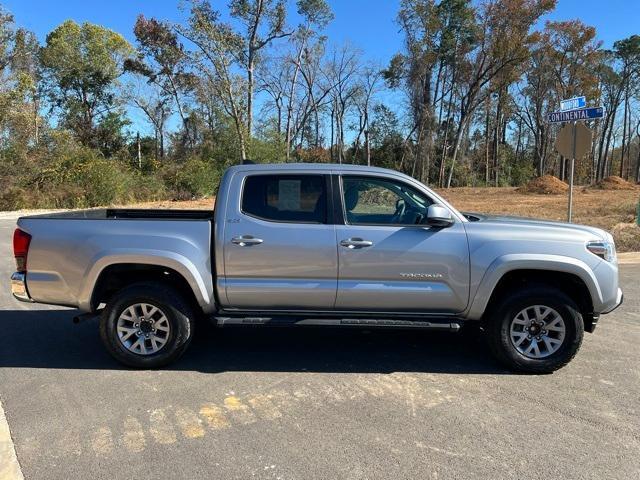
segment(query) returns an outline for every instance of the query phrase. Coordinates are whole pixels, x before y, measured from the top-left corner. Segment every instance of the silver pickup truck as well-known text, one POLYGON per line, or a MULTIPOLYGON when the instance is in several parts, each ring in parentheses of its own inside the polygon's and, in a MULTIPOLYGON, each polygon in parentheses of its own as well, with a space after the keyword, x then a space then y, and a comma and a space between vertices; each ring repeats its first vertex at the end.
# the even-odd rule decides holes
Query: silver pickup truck
POLYGON ((146 210, 111 209, 78 211, 19 218, 13 240, 17 271, 12 277, 12 294, 19 300, 78 308, 80 319, 100 315, 100 334, 108 351, 119 361, 132 367, 155 368, 176 360, 190 344, 195 320, 205 316, 218 324, 317 325, 375 328, 411 328, 456 331, 466 322, 481 325, 493 354, 512 369, 529 372, 551 372, 567 364, 579 350, 584 331, 593 332, 600 315, 614 310, 622 301, 613 236, 603 230, 580 225, 460 213, 434 192, 411 177, 389 170, 346 165, 308 164, 240 165, 228 169, 221 181, 214 211, 146 210))

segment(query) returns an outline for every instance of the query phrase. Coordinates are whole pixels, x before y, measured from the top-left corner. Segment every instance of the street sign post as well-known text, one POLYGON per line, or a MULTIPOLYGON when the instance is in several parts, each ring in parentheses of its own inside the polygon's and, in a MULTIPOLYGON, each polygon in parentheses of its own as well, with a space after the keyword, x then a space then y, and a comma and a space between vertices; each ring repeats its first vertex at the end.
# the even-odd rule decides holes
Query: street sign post
POLYGON ((597 107, 586 108, 586 99, 583 95, 569 99, 560 101, 560 111, 549 113, 547 119, 549 123, 559 123, 572 122, 571 126, 567 125, 561 128, 555 143, 556 150, 566 158, 570 158, 569 194, 568 205, 568 222, 572 221, 572 210, 573 182, 576 158, 581 158, 589 151, 592 140, 592 133, 590 129, 582 124, 577 122, 601 118, 604 116, 605 110, 603 106, 597 107))
POLYGON ((571 222, 572 216, 573 180, 574 174, 575 160, 580 159, 586 155, 591 148, 592 140, 592 131, 582 123, 578 123, 574 121, 571 125, 567 124, 561 128, 556 139, 555 147, 558 152, 566 158, 571 158, 570 165, 569 191, 568 210, 568 221, 571 222))
POLYGON ((560 110, 563 111, 582 108, 586 107, 586 96, 579 96, 569 99, 561 100, 560 105, 560 110))

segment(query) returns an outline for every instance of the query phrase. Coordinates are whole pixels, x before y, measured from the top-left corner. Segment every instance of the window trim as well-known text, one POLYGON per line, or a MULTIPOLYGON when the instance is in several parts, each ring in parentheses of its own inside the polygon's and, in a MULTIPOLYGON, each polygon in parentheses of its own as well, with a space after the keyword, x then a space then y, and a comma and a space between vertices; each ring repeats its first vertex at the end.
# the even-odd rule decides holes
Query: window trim
POLYGON ((353 178, 364 179, 368 178, 390 182, 397 182, 422 194, 429 199, 431 203, 430 205, 439 204, 433 198, 414 186, 400 179, 386 177, 377 175, 349 174, 339 174, 339 200, 341 208, 342 222, 345 225, 357 227, 361 226, 365 227, 370 226, 396 228, 405 228, 409 227, 418 228, 430 228, 429 225, 409 224, 369 223, 352 223, 348 221, 344 197, 344 178, 353 178))
POLYGON ((288 224, 319 225, 329 225, 333 223, 333 191, 328 173, 252 173, 248 174, 243 177, 240 191, 239 204, 239 210, 242 215, 252 218, 271 223, 288 224), (255 177, 296 177, 311 176, 324 177, 324 184, 325 194, 327 199, 325 207, 325 222, 309 221, 301 221, 279 220, 271 219, 257 215, 244 211, 243 204, 246 182, 248 178, 255 177))

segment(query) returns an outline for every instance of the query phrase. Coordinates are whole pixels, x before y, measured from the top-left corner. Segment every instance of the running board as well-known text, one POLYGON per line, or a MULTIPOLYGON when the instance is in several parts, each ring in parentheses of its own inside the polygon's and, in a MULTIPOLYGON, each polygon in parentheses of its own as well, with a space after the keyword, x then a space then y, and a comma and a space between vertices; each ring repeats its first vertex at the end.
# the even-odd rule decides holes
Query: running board
POLYGON ((382 328, 395 328, 424 329, 457 332, 461 327, 461 322, 453 322, 449 320, 437 321, 432 321, 397 319, 359 318, 308 318, 288 316, 256 317, 258 316, 243 317, 241 316, 213 316, 218 326, 237 325, 296 326, 316 326, 382 328))

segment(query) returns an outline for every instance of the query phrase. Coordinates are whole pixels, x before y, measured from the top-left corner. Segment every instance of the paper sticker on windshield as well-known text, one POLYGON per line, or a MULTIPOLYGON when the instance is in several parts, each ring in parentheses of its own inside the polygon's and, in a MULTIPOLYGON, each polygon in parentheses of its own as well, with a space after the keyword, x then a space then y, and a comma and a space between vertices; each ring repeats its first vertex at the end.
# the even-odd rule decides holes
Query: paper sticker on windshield
POLYGON ((278 205, 278 210, 283 211, 295 211, 300 210, 301 188, 301 180, 279 180, 278 205))

